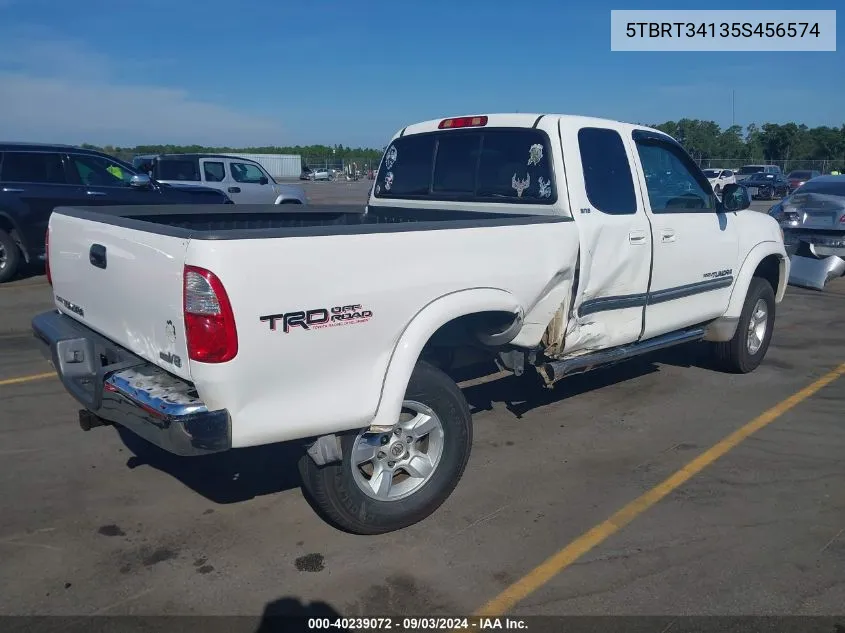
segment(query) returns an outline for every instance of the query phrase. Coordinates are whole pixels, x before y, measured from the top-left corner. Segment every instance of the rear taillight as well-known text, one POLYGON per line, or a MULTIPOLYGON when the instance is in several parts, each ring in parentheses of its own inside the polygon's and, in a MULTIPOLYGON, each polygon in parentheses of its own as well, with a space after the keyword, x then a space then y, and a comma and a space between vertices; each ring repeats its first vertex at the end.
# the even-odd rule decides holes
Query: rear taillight
POLYGON ((844 214, 840 217, 839 222, 841 224, 845 224, 845 214, 844 214))
POLYGON ((49 236, 50 232, 48 227, 45 236, 45 270, 48 283, 52 286, 52 280, 50 266, 50 257, 49 240, 49 236))
POLYGON ((210 271, 199 267, 185 266, 183 274, 183 306, 188 354, 191 360, 207 363, 222 363, 233 359, 238 353, 238 342, 236 326, 230 301, 223 285, 217 276, 210 271))

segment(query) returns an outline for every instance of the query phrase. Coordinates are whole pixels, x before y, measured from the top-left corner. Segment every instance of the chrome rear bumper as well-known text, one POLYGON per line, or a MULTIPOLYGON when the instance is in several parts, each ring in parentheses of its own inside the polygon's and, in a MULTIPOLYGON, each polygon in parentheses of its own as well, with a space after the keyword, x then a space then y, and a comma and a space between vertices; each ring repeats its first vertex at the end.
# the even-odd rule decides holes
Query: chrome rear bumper
POLYGON ((32 322, 33 331, 43 354, 52 364, 67 391, 89 411, 101 419, 125 428, 168 452, 182 456, 194 456, 220 452, 231 448, 231 423, 227 410, 210 411, 199 398, 192 384, 170 374, 103 337, 57 310, 36 315, 32 322))

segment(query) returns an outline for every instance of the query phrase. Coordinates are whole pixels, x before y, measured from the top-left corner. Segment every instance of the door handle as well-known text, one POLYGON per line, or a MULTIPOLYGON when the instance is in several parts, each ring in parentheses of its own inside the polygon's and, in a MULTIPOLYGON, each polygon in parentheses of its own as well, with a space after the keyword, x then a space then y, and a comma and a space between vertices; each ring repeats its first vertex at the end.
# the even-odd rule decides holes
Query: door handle
POLYGON ((24 189, 20 188, 5 187, 1 190, 6 193, 21 193, 25 191, 24 189))
POLYGON ((661 242, 664 243, 675 242, 675 234, 674 230, 670 229, 665 229, 661 231, 661 242))
POLYGON ((90 191, 86 191, 86 195, 94 197, 97 196, 104 196, 108 195, 104 192, 96 191, 88 190, 90 191))
POLYGON ((633 231, 629 233, 629 243, 636 245, 641 244, 645 244, 647 240, 647 235, 645 231, 633 231))
POLYGON ((238 187, 233 187, 235 186, 227 188, 228 193, 240 193, 241 191, 242 190, 238 187))

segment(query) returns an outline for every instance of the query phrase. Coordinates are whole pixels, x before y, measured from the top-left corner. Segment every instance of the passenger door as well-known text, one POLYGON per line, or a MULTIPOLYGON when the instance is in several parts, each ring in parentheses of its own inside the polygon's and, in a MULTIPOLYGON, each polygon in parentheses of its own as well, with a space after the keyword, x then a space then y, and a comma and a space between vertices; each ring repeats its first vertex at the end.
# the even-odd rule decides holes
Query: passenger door
POLYGON ((118 163, 105 157, 94 155, 69 153, 71 169, 82 185, 83 204, 98 206, 155 204, 159 201, 160 193, 152 187, 140 188, 130 187, 129 182, 134 173, 129 171, 118 163))
POLYGON ((651 219, 653 247, 653 262, 642 338, 650 338, 722 316, 727 307, 738 266, 738 241, 736 212, 721 212, 704 176, 683 148, 670 137, 645 130, 634 130, 630 143, 636 148, 637 162, 641 182, 647 193, 647 206, 651 219))
POLYGON ((567 333, 564 351, 568 353, 632 343, 639 338, 642 328, 651 259, 652 234, 639 189, 635 185, 632 170, 633 159, 632 150, 624 141, 619 131, 608 127, 584 127, 576 121, 562 119, 560 125, 565 173, 571 208, 579 229, 580 241, 580 269, 574 312, 575 328, 567 333))
POLYGON ((10 151, 2 154, 2 167, 0 167, 0 190, 19 199, 25 208, 21 209, 20 215, 13 218, 22 241, 30 257, 34 259, 43 253, 45 236, 50 216, 57 206, 76 204, 81 195, 79 187, 73 185, 68 178, 63 155, 56 152, 20 152, 10 151))
POLYGON ((228 164, 231 181, 227 190, 228 194, 236 204, 273 204, 277 196, 269 177, 260 166, 255 163, 229 159, 228 164))

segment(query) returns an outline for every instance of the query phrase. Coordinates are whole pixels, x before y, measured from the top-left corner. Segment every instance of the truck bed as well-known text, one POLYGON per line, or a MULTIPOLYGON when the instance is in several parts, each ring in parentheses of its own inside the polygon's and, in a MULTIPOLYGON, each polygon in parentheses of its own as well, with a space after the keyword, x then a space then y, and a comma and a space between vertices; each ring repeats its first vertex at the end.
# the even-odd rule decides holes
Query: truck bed
POLYGON ((391 207, 368 207, 364 205, 345 205, 309 206, 307 210, 277 205, 172 205, 93 207, 60 207, 56 212, 67 216, 180 238, 212 240, 250 239, 307 236, 398 232, 505 226, 556 222, 570 220, 562 216, 495 213, 476 211, 443 210, 434 208, 414 209, 391 207))

